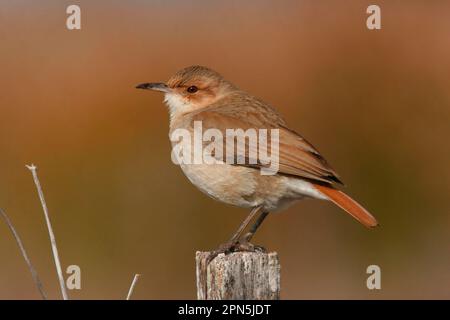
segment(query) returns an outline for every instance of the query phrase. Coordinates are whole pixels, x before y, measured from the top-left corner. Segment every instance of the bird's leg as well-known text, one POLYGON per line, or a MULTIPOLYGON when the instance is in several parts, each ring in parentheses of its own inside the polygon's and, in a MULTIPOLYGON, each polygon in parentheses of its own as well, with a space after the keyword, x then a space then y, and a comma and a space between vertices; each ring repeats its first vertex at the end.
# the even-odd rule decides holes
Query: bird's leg
POLYGON ((258 213, 263 209, 260 207, 254 207, 244 221, 241 224, 235 233, 229 241, 219 246, 219 248, 210 253, 206 262, 206 266, 218 255, 222 253, 228 254, 234 251, 253 251, 251 250, 245 250, 245 248, 240 248, 239 244, 241 244, 239 240, 242 233, 247 226, 257 213, 258 213))
POLYGON ((255 246, 252 244, 250 242, 255 233, 266 217, 268 216, 269 212, 265 211, 263 211, 255 222, 250 229, 249 232, 244 235, 239 242, 241 246, 243 246, 247 245, 253 248, 253 250, 265 252, 266 251, 264 247, 259 246, 255 246))
POLYGON ((261 207, 254 207, 244 221, 241 224, 237 230, 228 243, 236 243, 240 237, 243 231, 254 217, 257 213, 261 211, 261 207))

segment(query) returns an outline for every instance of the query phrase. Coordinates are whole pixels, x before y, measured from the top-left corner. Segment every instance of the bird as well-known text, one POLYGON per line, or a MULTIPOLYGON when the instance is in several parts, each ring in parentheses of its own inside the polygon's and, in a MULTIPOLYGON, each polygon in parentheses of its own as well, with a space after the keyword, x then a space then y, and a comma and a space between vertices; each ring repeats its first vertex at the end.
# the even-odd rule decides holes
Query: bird
MULTIPOLYGON (((278 130, 278 168, 274 174, 261 174, 261 169, 268 166, 258 159, 250 159, 249 142, 245 141, 245 150, 242 155, 247 160, 255 160, 230 163, 220 155, 215 163, 179 163, 180 167, 190 182, 207 195, 220 202, 251 210, 248 215, 230 239, 213 252, 212 258, 220 253, 227 253, 239 251, 256 251, 265 249, 250 242, 256 232, 269 213, 280 211, 302 199, 309 198, 330 201, 345 211, 367 228, 377 227, 378 223, 372 214, 340 189, 343 184, 339 176, 315 147, 302 136, 288 126, 286 121, 274 107, 234 85, 217 72, 207 67, 195 65, 177 71, 167 82, 140 83, 135 88, 164 92, 164 101, 168 106, 170 117, 170 125, 169 136, 179 129, 194 133, 195 122, 201 122, 203 130, 214 129, 226 136, 226 129, 254 129, 278 130)), ((227 146, 228 140, 223 143, 227 146)))

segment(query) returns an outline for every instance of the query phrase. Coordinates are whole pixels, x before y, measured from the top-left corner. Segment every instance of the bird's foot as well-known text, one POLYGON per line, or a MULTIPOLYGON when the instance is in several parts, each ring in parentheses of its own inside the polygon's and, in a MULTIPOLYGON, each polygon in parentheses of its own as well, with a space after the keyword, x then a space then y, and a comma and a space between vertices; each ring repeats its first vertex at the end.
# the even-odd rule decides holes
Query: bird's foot
POLYGON ((268 252, 266 250, 263 246, 257 245, 250 243, 250 239, 252 238, 253 234, 251 233, 246 233, 242 238, 238 240, 238 245, 233 253, 234 252, 259 252, 264 253, 268 252))
POLYGON ((220 254, 224 254, 226 255, 235 252, 266 252, 266 249, 264 247, 250 243, 249 240, 252 236, 252 234, 248 233, 238 240, 233 242, 231 241, 220 245, 219 248, 210 253, 206 261, 206 266, 208 266, 210 262, 220 254))

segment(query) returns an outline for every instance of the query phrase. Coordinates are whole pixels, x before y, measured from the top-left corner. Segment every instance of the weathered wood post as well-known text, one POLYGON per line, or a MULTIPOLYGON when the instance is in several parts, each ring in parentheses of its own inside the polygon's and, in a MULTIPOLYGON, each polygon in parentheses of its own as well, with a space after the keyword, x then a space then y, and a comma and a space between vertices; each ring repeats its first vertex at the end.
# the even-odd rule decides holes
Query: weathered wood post
POLYGON ((206 270, 206 278, 205 275, 205 265, 209 252, 196 252, 196 261, 197 295, 198 300, 235 300, 239 299, 248 300, 276 300, 280 298, 280 266, 277 253, 245 252, 237 252, 226 255, 222 254, 218 255, 209 265, 206 270))

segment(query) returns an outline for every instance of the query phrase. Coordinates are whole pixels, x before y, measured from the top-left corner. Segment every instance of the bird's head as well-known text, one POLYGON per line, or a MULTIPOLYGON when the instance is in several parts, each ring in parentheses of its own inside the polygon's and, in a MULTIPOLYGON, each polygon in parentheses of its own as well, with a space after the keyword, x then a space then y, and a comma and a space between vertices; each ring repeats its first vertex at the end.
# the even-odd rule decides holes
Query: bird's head
POLYGON ((222 98, 230 92, 237 90, 232 84, 227 81, 218 73, 206 67, 200 66, 192 66, 183 69, 174 74, 166 83, 144 83, 140 84, 135 88, 160 91, 165 93, 165 101, 169 108, 172 117, 181 114, 205 108, 222 98))

